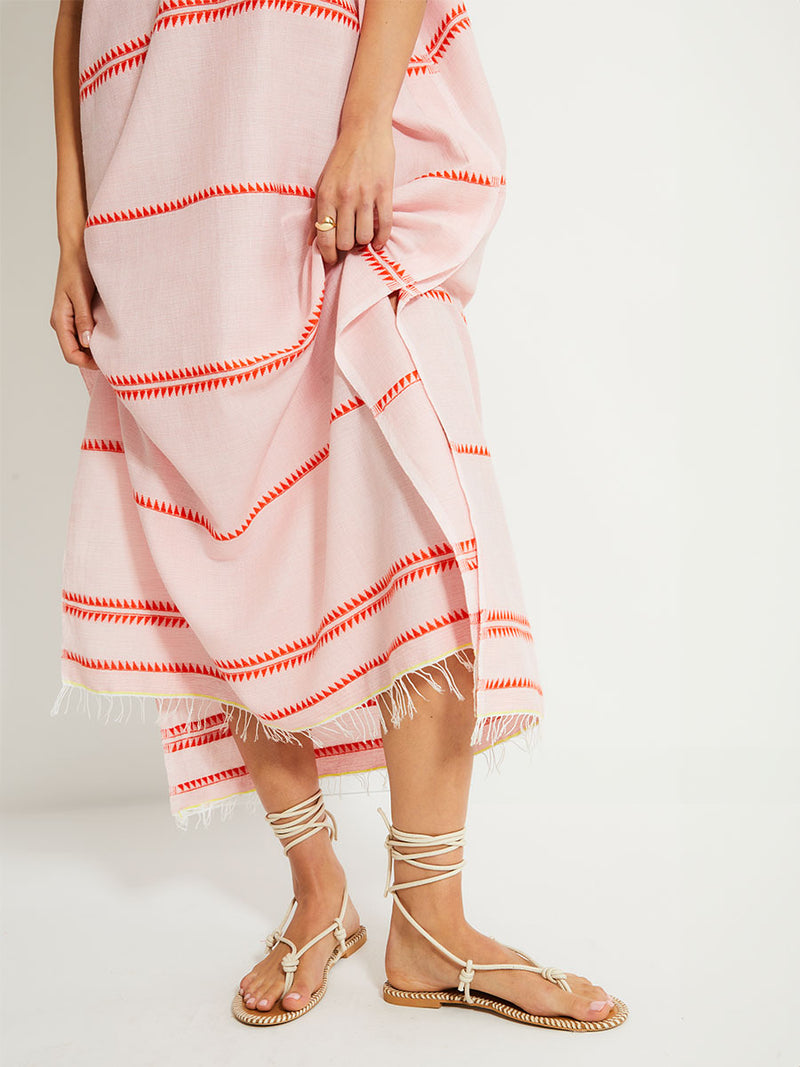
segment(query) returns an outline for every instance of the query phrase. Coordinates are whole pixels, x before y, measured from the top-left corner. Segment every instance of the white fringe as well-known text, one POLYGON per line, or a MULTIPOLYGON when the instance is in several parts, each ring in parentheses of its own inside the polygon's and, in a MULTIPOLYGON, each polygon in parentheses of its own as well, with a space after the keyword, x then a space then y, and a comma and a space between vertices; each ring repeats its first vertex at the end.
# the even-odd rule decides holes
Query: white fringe
MULTIPOLYGON (((104 723, 127 723, 137 706, 143 723, 153 720, 161 727, 183 723, 188 734, 193 723, 209 715, 223 711, 227 725, 246 741, 250 723, 255 725, 253 741, 260 736, 276 742, 301 744, 301 737, 308 737, 316 747, 357 740, 365 741, 388 732, 381 711, 387 713, 392 727, 414 717, 417 707, 411 691, 427 700, 414 683, 414 678, 426 680, 437 693, 445 690, 437 679, 437 674, 460 701, 465 699, 445 662, 451 655, 475 677, 473 647, 458 648, 441 659, 396 677, 389 686, 355 709, 349 709, 320 725, 300 731, 285 730, 262 721, 247 709, 209 697, 100 692, 64 681, 49 714, 53 716, 77 710, 104 723), (148 717, 148 701, 153 709, 148 717)), ((541 723, 538 714, 532 713, 510 713, 477 718, 469 743, 483 759, 487 776, 500 770, 509 744, 531 756, 541 739, 541 723), (504 733, 523 722, 518 734, 503 738, 504 733)), ((175 816, 177 828, 206 827, 218 818, 223 821, 229 819, 234 811, 243 808, 252 813, 263 810, 255 789, 181 810, 175 816)), ((388 771, 382 767, 362 772, 345 772, 320 776, 320 787, 324 795, 330 796, 389 791, 388 771), (351 789, 343 789, 344 784, 356 785, 351 789)))

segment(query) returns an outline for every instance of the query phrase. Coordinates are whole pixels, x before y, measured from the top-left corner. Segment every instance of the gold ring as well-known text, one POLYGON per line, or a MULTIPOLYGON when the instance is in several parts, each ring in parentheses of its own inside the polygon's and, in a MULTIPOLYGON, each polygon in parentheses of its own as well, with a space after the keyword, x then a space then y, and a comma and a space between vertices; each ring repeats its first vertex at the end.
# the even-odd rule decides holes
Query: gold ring
POLYGON ((336 222, 334 218, 329 215, 326 215, 321 222, 315 221, 314 225, 318 231, 327 231, 336 227, 336 222))

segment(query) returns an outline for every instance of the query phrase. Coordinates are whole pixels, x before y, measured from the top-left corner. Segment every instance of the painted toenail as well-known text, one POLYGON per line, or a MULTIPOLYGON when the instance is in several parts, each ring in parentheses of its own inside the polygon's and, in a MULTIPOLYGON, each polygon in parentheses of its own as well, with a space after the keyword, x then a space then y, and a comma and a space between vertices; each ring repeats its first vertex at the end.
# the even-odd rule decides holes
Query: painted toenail
POLYGON ((257 1007, 261 1009, 263 1009, 267 1008, 268 1004, 268 1000, 261 1000, 260 1002, 259 1000, 257 1007))
POLYGON ((595 1001, 590 1003, 589 1007, 591 1011, 597 1011, 601 1010, 606 1007, 609 1002, 606 1000, 601 1001, 595 1001))
POLYGON ((296 993, 290 993, 282 999, 289 1000, 294 1000, 301 999, 302 994, 296 993))

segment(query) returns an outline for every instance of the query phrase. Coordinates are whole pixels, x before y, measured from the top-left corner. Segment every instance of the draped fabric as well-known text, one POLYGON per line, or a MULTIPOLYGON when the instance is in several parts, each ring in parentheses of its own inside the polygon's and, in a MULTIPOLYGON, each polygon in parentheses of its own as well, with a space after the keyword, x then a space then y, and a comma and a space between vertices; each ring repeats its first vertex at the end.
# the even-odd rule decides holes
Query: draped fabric
POLYGON ((389 701, 394 724, 415 712, 420 677, 469 697, 443 661, 450 656, 471 669, 475 753, 536 732, 543 707, 533 639, 480 408, 480 388, 464 309, 474 293, 485 244, 502 208, 506 188, 504 138, 464 4, 429 0, 392 118, 396 153, 392 230, 384 247, 350 251, 329 266, 309 238, 315 217, 315 186, 333 146, 364 10, 364 0, 84 0, 79 54, 81 125, 88 209, 84 244, 95 287, 91 349, 98 369, 80 369, 89 397, 64 551, 62 685, 52 713, 74 703, 123 718, 137 700, 154 704, 161 732, 172 813, 182 827, 229 808, 255 789, 232 735, 243 719, 275 741, 310 736, 323 782, 385 768, 378 695, 389 701))

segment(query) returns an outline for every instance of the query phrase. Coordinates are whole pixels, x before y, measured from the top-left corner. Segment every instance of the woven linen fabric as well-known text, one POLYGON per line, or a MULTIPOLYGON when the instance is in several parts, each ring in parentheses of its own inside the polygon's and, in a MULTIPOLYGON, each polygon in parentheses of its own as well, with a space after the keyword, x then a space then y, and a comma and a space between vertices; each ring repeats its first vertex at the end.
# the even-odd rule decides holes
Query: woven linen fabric
POLYGON ((322 781, 365 780, 385 766, 378 695, 385 692, 394 724, 419 708, 415 677, 462 694, 444 662, 452 654, 472 670, 475 754, 509 740, 537 738, 543 703, 531 629, 481 416, 478 376, 464 309, 474 292, 485 245, 506 192, 504 137, 482 67, 466 5, 429 0, 392 118, 396 153, 392 229, 384 248, 349 251, 329 266, 309 238, 316 217, 314 188, 334 144, 363 14, 365 0, 84 0, 79 54, 81 124, 88 210, 84 246, 95 286, 91 348, 98 369, 80 369, 89 397, 63 559, 61 688, 51 713, 77 705, 123 717, 137 699, 155 707, 163 741, 171 809, 180 827, 202 823, 255 792, 231 731, 249 711, 266 737, 287 742, 310 736, 322 781))

